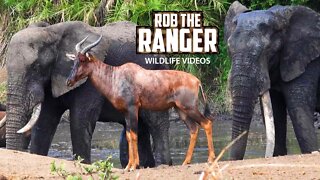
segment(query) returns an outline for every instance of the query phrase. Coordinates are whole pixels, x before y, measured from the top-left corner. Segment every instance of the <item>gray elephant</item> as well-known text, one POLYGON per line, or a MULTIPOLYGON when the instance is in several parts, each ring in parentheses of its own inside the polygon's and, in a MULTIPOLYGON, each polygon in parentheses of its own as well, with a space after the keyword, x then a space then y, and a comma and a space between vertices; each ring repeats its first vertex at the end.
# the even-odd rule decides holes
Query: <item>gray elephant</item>
MULTIPOLYGON (((319 93, 320 59, 320 15, 314 11, 306 7, 300 6, 274 6, 267 10, 250 11, 238 2, 234 2, 229 9, 225 21, 225 41, 227 42, 229 54, 232 60, 232 64, 229 79, 229 84, 232 101, 232 139, 236 138, 242 132, 249 129, 255 104, 259 96, 267 101, 264 105, 272 104, 272 110, 270 114, 274 119, 275 142, 273 152, 274 156, 287 154, 286 142, 287 122, 287 111, 291 119, 294 130, 302 153, 308 153, 318 150, 317 138, 313 122, 313 114, 319 101, 317 94, 319 93)), ((242 159, 244 156, 248 135, 245 135, 242 139, 236 142, 231 149, 231 159, 242 159)))
MULTIPOLYGON (((136 25, 129 22, 119 22, 100 27, 93 27, 81 22, 66 22, 48 26, 42 23, 22 30, 13 36, 8 47, 8 51, 6 55, 8 76, 6 147, 10 149, 23 150, 23 135, 17 133, 27 122, 35 107, 41 103, 42 108, 37 122, 29 122, 24 130, 30 129, 35 124, 32 130, 30 152, 38 154, 47 155, 53 137, 62 114, 68 109, 70 110, 70 125, 73 153, 84 158, 84 162, 89 163, 91 160, 90 156, 92 135, 97 121, 126 123, 123 115, 116 111, 110 103, 93 87, 89 81, 82 81, 73 88, 67 87, 65 82, 74 62, 67 60, 66 53, 73 53, 75 44, 89 34, 87 42, 91 43, 99 34, 103 35, 100 45, 92 50, 98 57, 115 66, 129 62, 133 62, 149 69, 164 69, 164 66, 145 64, 145 55, 136 54, 135 33, 136 25)), ((154 164, 171 164, 168 140, 168 133, 169 123, 162 123, 167 121, 159 121, 157 117, 168 118, 168 112, 153 113, 145 112, 148 116, 140 116, 139 135, 143 139, 139 145, 139 152, 142 157, 142 166, 154 166, 154 164), (151 150, 149 133, 153 136, 155 163, 151 150)), ((121 138, 121 163, 127 165, 126 138, 121 138)))

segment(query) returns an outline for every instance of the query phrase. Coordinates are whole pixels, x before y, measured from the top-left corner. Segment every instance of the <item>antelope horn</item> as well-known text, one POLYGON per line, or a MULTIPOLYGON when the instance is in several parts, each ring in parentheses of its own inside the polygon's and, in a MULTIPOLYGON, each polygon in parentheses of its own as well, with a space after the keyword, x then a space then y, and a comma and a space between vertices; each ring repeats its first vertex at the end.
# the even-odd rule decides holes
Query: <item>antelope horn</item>
POLYGON ((81 50, 81 54, 84 54, 92 48, 99 44, 100 40, 101 42, 102 36, 101 34, 99 38, 99 39, 91 44, 90 44, 81 50))
POLYGON ((4 126, 6 122, 6 115, 1 119, 0 124, 0 128, 4 126))
POLYGON ((271 100, 269 91, 268 91, 264 93, 261 98, 261 101, 263 112, 265 122, 266 132, 266 151, 265 156, 266 158, 274 156, 273 155, 275 144, 275 133, 274 120, 272 108, 271 100))
POLYGON ((77 52, 81 52, 81 50, 80 46, 85 42, 88 37, 87 35, 85 38, 78 43, 77 43, 75 47, 76 51, 77 52))
POLYGON ((16 132, 19 133, 25 133, 31 130, 32 128, 35 124, 39 118, 39 117, 41 110, 41 104, 39 104, 35 106, 33 112, 32 116, 29 122, 22 128, 18 131, 16 132))

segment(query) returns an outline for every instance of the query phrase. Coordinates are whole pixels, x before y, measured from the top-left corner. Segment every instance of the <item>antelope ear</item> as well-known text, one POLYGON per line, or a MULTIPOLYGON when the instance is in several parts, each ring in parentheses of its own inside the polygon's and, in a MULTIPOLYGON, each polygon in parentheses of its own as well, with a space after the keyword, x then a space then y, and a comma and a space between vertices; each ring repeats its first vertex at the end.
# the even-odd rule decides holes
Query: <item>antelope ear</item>
POLYGON ((225 27, 224 34, 224 41, 227 42, 227 41, 230 36, 234 31, 236 27, 236 19, 238 15, 244 12, 248 11, 248 8, 241 4, 240 2, 236 1, 230 5, 229 9, 225 18, 224 27, 225 27))
POLYGON ((66 55, 70 60, 74 61, 76 57, 74 54, 66 53, 66 55))
POLYGON ((93 56, 89 53, 86 53, 86 56, 90 62, 91 61, 93 60, 93 56))
POLYGON ((78 87, 82 84, 87 80, 86 78, 77 82, 73 87, 70 87, 66 85, 66 81, 74 65, 74 61, 69 61, 70 57, 73 59, 73 56, 67 56, 66 57, 66 52, 60 51, 62 52, 60 52, 55 64, 53 66, 51 77, 51 88, 53 97, 57 97, 61 96, 69 91, 78 87))

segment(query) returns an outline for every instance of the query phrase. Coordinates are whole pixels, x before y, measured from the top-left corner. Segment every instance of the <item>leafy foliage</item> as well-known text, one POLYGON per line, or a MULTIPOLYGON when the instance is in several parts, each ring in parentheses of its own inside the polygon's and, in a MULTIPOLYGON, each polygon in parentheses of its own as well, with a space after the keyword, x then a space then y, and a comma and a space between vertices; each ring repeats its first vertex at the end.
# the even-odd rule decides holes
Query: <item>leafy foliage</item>
POLYGON ((45 21, 51 23, 51 24, 61 22, 74 20, 78 20, 86 22, 94 25, 94 11, 100 1, 98 0, 89 1, 77 0, 72 1, 66 0, 60 0, 58 4, 51 0, 31 0, 25 1, 9 0, 5 0, 3 6, 5 8, 4 11, 10 15, 10 22, 7 28, 11 35, 21 29, 32 23, 40 21, 45 21))
POLYGON ((150 25, 152 24, 152 11, 174 11, 185 10, 183 11, 192 10, 196 10, 203 11, 205 19, 205 25, 211 25, 220 26, 221 19, 224 14, 226 10, 227 0, 212 0, 197 2, 199 1, 187 0, 180 0, 182 1, 174 0, 137 0, 129 1, 117 0, 115 8, 109 14, 106 18, 106 22, 112 22, 120 20, 128 20, 136 23, 143 26, 150 25))
POLYGON ((87 173, 93 172, 97 172, 99 176, 99 179, 103 180, 106 179, 116 179, 118 178, 111 175, 112 171, 113 163, 111 163, 111 157, 108 157, 107 160, 101 160, 94 162, 92 166, 88 168, 88 167, 85 169, 87 173))
POLYGON ((118 179, 118 177, 113 175, 112 172, 113 164, 111 161, 111 157, 107 157, 107 159, 94 162, 92 165, 85 165, 80 163, 84 160, 82 158, 78 157, 74 164, 78 169, 80 169, 81 173, 72 173, 65 170, 64 164, 60 164, 59 167, 54 161, 51 163, 50 170, 52 174, 56 174, 68 180, 82 180, 82 175, 86 176, 90 176, 89 180, 90 179, 94 180, 94 175, 97 174, 99 180, 114 180, 118 179))
POLYGON ((6 81, 1 83, 0 84, 0 103, 2 103, 6 104, 6 97, 7 93, 6 86, 6 81))
POLYGON ((52 174, 56 173, 58 175, 67 178, 65 177, 69 176, 69 174, 65 169, 64 164, 57 165, 55 161, 54 161, 52 162, 51 162, 50 166, 50 170, 52 174))

